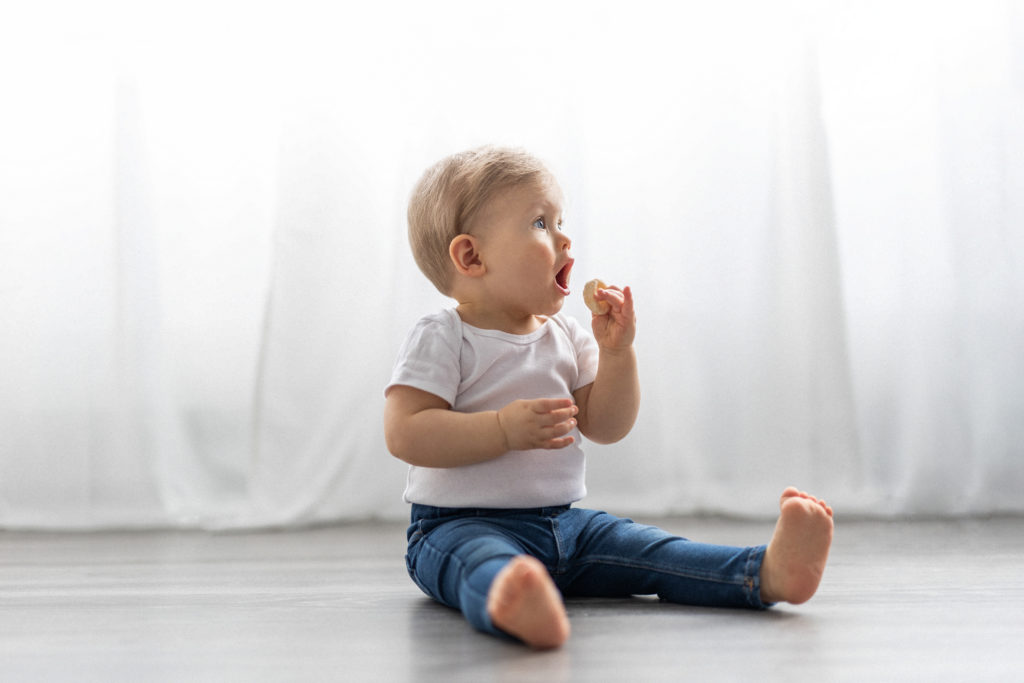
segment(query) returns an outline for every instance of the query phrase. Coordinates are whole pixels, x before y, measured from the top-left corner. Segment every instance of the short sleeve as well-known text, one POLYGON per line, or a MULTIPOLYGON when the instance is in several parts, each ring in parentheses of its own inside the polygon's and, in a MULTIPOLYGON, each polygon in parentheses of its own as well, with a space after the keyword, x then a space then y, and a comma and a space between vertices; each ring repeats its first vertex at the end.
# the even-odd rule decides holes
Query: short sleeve
POLYGON ((409 386, 436 395, 452 406, 455 401, 460 381, 460 370, 459 349, 461 342, 461 331, 443 318, 435 316, 427 316, 416 323, 400 349, 389 383, 384 391, 385 396, 396 385, 409 386))
POLYGON ((576 385, 570 389, 574 391, 593 382, 596 378, 599 359, 599 348, 596 341, 590 331, 586 329, 574 318, 570 316, 564 316, 564 321, 576 355, 578 374, 576 385))

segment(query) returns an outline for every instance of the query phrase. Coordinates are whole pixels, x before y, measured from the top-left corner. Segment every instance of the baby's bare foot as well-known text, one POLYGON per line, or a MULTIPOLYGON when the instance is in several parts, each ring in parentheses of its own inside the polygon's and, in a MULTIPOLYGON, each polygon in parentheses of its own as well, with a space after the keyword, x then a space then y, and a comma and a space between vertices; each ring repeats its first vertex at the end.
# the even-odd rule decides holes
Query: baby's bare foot
POLYGON ((487 609, 493 623, 499 628, 535 648, 546 649, 559 647, 569 637, 570 627, 561 596, 543 565, 532 556, 522 555, 514 558, 495 578, 488 595, 487 609))
POLYGON ((761 599, 765 602, 787 602, 798 604, 808 601, 816 591, 824 571, 833 535, 833 511, 828 505, 814 497, 791 487, 783 492, 780 504, 780 515, 772 538, 766 551, 761 571, 761 599))

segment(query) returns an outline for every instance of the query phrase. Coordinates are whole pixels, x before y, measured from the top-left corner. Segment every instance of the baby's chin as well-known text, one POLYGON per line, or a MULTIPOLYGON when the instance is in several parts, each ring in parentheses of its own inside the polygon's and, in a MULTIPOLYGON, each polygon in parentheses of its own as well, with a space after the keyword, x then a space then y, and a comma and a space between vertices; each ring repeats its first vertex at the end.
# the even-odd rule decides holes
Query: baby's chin
POLYGON ((556 314, 560 312, 564 306, 565 298, 563 297, 558 300, 552 305, 550 310, 546 311, 543 315, 548 315, 548 316, 556 314))

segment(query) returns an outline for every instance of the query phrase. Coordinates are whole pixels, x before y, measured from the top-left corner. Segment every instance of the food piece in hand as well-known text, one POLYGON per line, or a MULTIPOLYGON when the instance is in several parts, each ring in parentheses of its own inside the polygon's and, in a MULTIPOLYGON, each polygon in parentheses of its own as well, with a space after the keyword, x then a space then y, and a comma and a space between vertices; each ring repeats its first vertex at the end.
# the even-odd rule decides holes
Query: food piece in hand
POLYGON ((597 289, 602 289, 606 288, 605 283, 599 279, 593 279, 586 283, 583 290, 583 295, 584 301, 590 310, 596 315, 605 315, 610 311, 610 306, 607 302, 595 300, 595 294, 597 289))

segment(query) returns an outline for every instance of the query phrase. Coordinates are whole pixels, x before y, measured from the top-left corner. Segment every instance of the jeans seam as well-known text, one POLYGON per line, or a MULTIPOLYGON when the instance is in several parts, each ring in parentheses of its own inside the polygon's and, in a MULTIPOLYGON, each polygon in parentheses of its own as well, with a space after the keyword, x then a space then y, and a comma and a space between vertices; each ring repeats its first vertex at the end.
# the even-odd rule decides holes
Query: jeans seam
POLYGON ((639 570, 657 572, 676 577, 710 582, 728 585, 743 586, 745 582, 746 576, 735 579, 724 579, 716 575, 685 572, 653 564, 626 561, 610 556, 595 556, 580 560, 578 564, 582 566, 589 564, 601 564, 639 570))
POLYGON ((763 560, 766 549, 765 545, 751 548, 748 553, 745 568, 745 575, 744 588, 747 594, 748 602, 754 607, 760 609, 765 609, 775 603, 765 603, 760 596, 760 571, 754 571, 763 565, 763 560))
POLYGON ((550 572, 554 575, 560 575, 565 574, 567 570, 565 565, 563 544, 559 530, 559 524, 557 518, 551 516, 550 521, 553 539, 555 543, 556 552, 555 565, 550 572))

